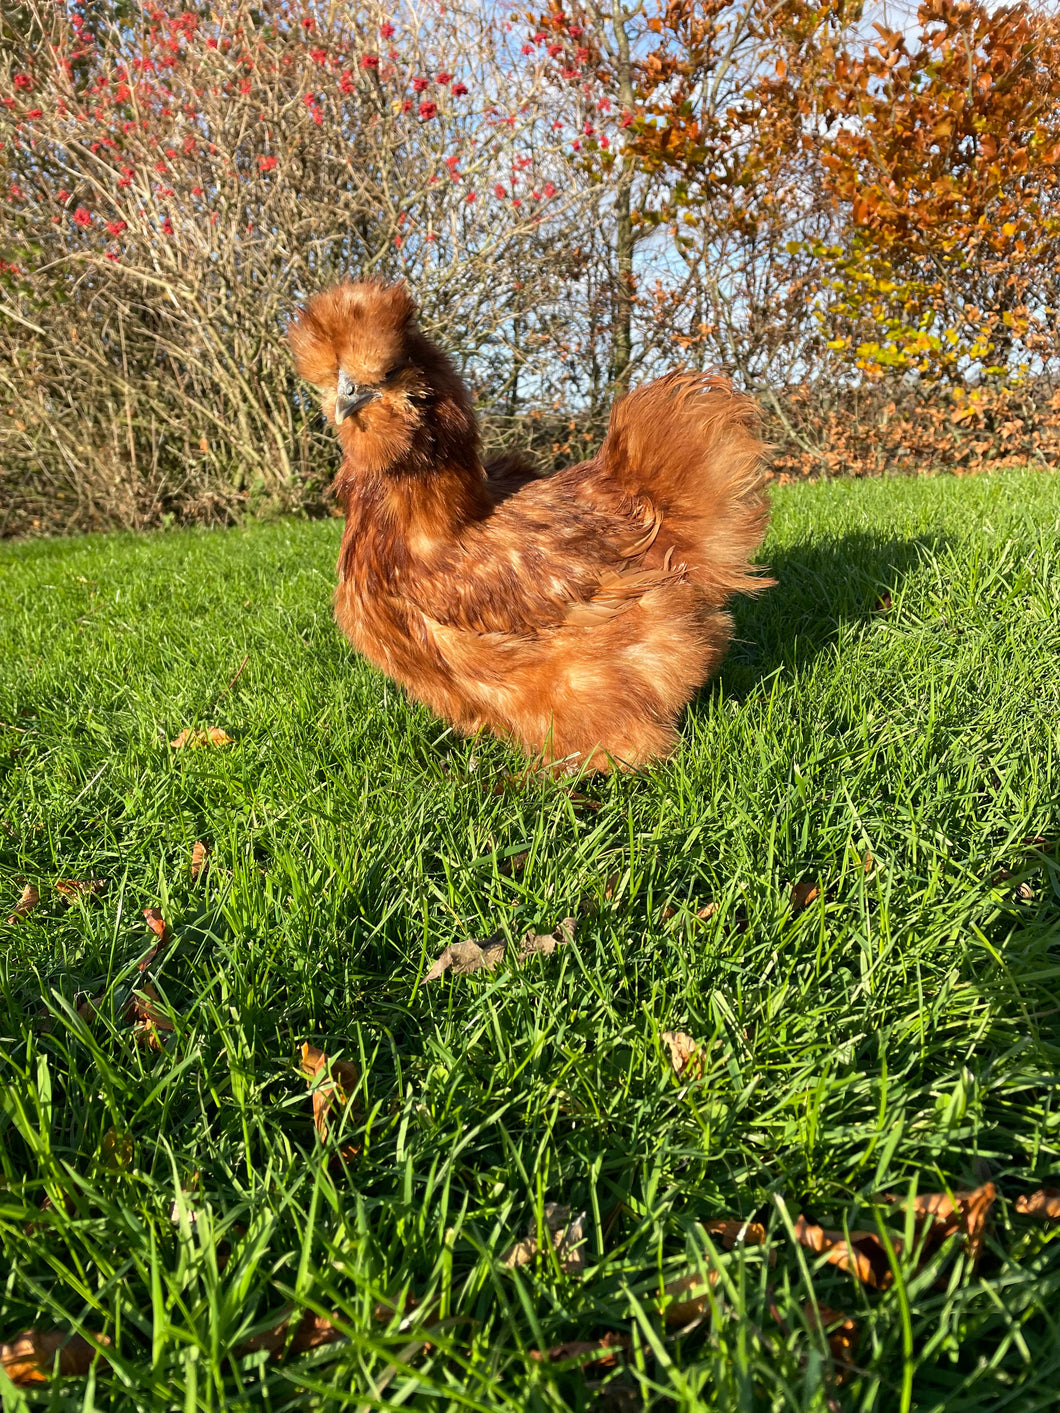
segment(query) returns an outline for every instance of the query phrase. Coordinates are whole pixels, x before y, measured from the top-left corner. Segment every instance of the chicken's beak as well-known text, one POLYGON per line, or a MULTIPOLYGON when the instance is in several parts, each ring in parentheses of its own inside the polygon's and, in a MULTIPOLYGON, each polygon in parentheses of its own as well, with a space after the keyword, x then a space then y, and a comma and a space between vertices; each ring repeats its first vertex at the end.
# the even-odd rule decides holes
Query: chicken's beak
POLYGON ((340 425, 346 418, 356 412, 379 395, 376 389, 365 387, 359 387, 351 382, 340 382, 336 397, 335 408, 336 425, 340 425))

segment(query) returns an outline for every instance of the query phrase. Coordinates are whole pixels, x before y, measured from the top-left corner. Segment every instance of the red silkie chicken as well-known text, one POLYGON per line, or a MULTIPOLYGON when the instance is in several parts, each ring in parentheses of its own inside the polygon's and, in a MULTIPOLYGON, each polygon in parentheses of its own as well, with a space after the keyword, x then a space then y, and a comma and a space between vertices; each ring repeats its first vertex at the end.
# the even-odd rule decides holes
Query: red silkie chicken
POLYGON ((605 440, 594 459, 539 480, 518 458, 483 466, 471 398, 449 360, 415 325, 415 306, 404 286, 365 281, 338 285, 313 297, 290 325, 289 337, 300 374, 319 389, 325 416, 336 425, 344 456, 333 487, 345 506, 346 526, 339 555, 335 615, 341 629, 364 656, 465 734, 487 729, 553 768, 636 768, 674 749, 678 714, 719 662, 729 642, 732 621, 723 607, 731 595, 764 587, 748 560, 763 536, 768 509, 760 486, 764 451, 755 406, 723 377, 681 371, 647 384, 615 403, 605 440))

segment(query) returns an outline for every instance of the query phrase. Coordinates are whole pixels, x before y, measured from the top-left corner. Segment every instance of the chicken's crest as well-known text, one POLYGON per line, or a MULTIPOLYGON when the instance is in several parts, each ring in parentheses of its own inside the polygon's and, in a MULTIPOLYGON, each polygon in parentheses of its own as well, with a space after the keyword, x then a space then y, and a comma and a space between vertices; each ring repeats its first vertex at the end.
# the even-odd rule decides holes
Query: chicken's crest
POLYGON ((464 466, 478 466, 478 430, 467 393, 449 359, 415 326, 416 307, 405 285, 364 280, 341 284, 314 296, 292 321, 288 335, 299 373, 319 389, 324 416, 335 425, 346 457, 334 487, 339 495, 352 480, 379 475, 423 474, 442 460, 464 466))

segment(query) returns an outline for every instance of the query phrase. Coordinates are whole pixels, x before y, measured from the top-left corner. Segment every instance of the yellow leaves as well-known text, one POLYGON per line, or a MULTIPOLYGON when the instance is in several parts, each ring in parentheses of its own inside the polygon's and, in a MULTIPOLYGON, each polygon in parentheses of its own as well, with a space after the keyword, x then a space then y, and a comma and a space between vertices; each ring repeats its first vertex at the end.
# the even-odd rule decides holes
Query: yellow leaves
POLYGON ((327 1117, 336 1099, 345 1108, 359 1085, 359 1073, 355 1065, 348 1061, 333 1060, 323 1051, 305 1042, 301 1052, 301 1071, 311 1083, 314 1125, 321 1143, 327 1140, 329 1129, 327 1117), (327 1077, 320 1079, 321 1074, 327 1077))
POLYGON ((110 1340, 101 1334, 93 1335, 93 1342, 79 1334, 61 1330, 43 1331, 31 1329, 18 1334, 10 1343, 0 1344, 0 1366, 14 1385, 25 1386, 48 1381, 56 1370, 60 1376, 85 1376, 100 1353, 99 1346, 109 1346, 110 1340))
POLYGON ((211 726, 207 728, 185 728, 169 743, 171 747, 178 749, 183 748, 197 749, 207 747, 221 747, 233 743, 233 738, 220 728, 211 726))

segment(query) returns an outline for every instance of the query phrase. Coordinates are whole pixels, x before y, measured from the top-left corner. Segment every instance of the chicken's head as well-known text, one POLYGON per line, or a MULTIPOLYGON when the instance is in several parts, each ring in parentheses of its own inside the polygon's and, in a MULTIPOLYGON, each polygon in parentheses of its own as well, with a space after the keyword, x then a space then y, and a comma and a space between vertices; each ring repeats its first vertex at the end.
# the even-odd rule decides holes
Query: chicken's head
POLYGON ((454 432, 474 449, 475 425, 465 391, 447 358, 420 332, 415 323, 416 308, 405 285, 365 279, 337 285, 313 297, 292 321, 288 335, 299 373, 318 389, 324 414, 335 427, 352 466, 370 472, 417 469, 439 455, 439 433, 451 440, 454 432))

